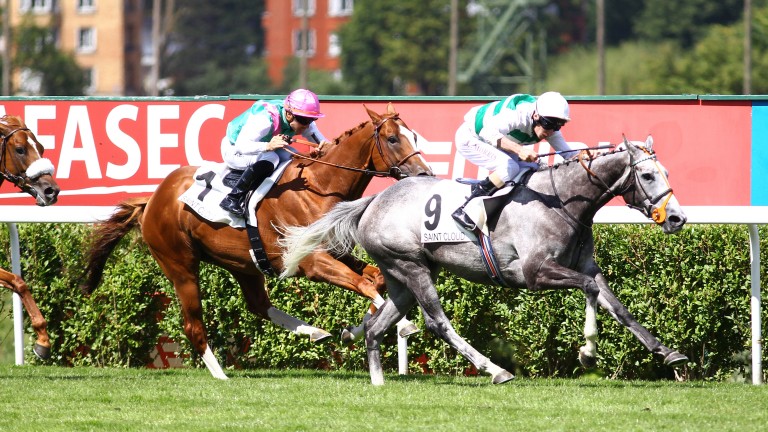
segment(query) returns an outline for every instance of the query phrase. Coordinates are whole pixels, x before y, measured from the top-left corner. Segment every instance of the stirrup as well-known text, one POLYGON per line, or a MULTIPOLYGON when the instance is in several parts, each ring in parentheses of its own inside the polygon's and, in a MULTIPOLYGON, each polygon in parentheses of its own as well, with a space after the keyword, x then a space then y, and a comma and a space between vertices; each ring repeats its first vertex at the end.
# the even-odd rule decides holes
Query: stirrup
POLYGON ((242 218, 245 216, 244 204, 238 202, 228 196, 227 196, 220 202, 219 206, 226 211, 235 215, 242 218))
POLYGON ((473 222, 465 212, 463 206, 452 213, 452 217, 460 226, 473 233, 477 226, 474 221, 473 222))

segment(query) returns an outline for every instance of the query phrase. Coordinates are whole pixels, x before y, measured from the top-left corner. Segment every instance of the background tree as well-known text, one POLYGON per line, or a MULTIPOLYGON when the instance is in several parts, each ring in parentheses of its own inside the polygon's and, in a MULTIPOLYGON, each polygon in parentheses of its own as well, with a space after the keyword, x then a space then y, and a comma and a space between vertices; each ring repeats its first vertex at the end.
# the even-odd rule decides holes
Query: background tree
POLYGON ((46 27, 37 26, 30 20, 25 19, 19 26, 14 29, 15 55, 13 63, 16 68, 26 69, 39 79, 40 86, 36 94, 52 96, 79 96, 84 94, 84 89, 86 84, 83 70, 78 66, 73 56, 63 52, 57 48, 51 30, 46 27))
POLYGON ((375 0, 359 0, 355 2, 352 19, 339 31, 342 49, 341 62, 345 79, 353 93, 371 95, 390 95, 405 94, 405 84, 415 84, 416 93, 426 95, 444 95, 447 82, 449 39, 448 34, 450 14, 449 3, 443 0, 403 0, 396 2, 383 2, 375 0))
POLYGON ((174 26, 166 48, 164 75, 172 78, 172 88, 175 95, 224 95, 236 93, 271 93, 273 89, 262 56, 264 45, 264 38, 261 18, 264 11, 264 0, 219 0, 215 2, 204 0, 185 0, 178 3, 174 14, 174 26))

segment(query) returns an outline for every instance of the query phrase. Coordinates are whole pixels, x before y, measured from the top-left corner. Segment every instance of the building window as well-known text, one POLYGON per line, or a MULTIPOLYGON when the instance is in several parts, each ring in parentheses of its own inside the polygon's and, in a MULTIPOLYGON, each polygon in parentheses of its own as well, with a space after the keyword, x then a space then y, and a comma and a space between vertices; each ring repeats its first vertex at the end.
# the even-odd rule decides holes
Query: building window
POLYGON ((84 88, 84 93, 87 95, 91 95, 95 94, 97 85, 95 68, 90 67, 88 68, 84 68, 83 72, 85 85, 84 88))
POLYGON ((77 38, 78 37, 76 46, 79 53, 93 53, 96 49, 96 32, 94 28, 90 27, 83 27, 78 30, 77 38))
POLYGON ((334 58, 339 56, 341 52, 341 48, 340 41, 338 34, 332 33, 329 37, 329 42, 328 53, 329 57, 334 57, 334 58))
POLYGON ((294 30, 293 35, 293 52, 295 56, 302 57, 302 56, 311 57, 315 54, 316 44, 316 35, 314 30, 309 30, 309 39, 305 38, 306 33, 302 30, 294 30))
POLYGON ((329 16, 348 16, 352 14, 353 8, 353 0, 329 0, 329 8, 328 12, 329 16))
POLYGON ((76 8, 78 13, 91 13, 95 12, 95 0, 77 0, 77 4, 76 8))
POLYGON ((55 0, 20 0, 20 10, 22 13, 31 12, 38 14, 46 13, 50 13, 52 11, 53 1, 55 0))
POLYGON ((299 17, 304 16, 306 10, 307 16, 313 16, 315 12, 315 0, 292 0, 292 7, 293 15, 299 17))

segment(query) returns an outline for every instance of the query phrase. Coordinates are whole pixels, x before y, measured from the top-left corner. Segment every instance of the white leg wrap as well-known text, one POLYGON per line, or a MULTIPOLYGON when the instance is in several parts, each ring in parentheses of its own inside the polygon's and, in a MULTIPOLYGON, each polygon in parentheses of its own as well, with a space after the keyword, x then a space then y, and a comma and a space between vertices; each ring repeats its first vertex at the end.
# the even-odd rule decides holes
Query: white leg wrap
POLYGON ((202 358, 206 366, 213 377, 218 379, 227 380, 228 378, 223 371, 219 363, 213 354, 209 346, 207 346, 202 358))
POLYGON ((320 330, 274 307, 270 307, 267 312, 269 317, 272 322, 296 334, 312 335, 316 331, 320 330))

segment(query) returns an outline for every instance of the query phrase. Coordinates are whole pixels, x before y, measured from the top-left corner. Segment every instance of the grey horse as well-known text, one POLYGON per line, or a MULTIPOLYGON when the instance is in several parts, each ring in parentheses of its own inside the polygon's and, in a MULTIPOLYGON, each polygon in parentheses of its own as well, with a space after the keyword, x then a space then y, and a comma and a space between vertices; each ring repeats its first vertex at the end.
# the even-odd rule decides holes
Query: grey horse
MULTIPOLYGON (((534 290, 580 288, 586 296, 585 345, 580 348, 579 359, 584 367, 593 367, 596 363, 597 322, 596 309, 597 303, 636 336, 647 349, 671 366, 687 363, 687 356, 665 346, 636 320, 610 289, 606 279, 594 259, 593 219, 597 211, 615 197, 622 197, 627 205, 640 211, 669 234, 679 231, 686 222, 686 217, 670 187, 666 169, 658 162, 650 135, 644 145, 627 141, 617 150, 590 158, 584 156, 535 171, 525 186, 519 186, 506 197, 498 217, 488 219, 488 231, 502 284, 534 290)), ((426 208, 436 183, 447 180, 414 178, 400 181, 376 195, 337 205, 321 219, 306 227, 288 227, 284 247, 285 276, 290 275, 302 257, 319 247, 345 254, 359 244, 379 266, 385 277, 389 298, 365 326, 365 336, 372 383, 381 386, 384 381, 380 358, 380 344, 384 333, 418 302, 422 309, 426 326, 466 357, 478 370, 490 374, 495 385, 515 377, 482 355, 455 332, 440 303, 434 282, 442 268, 473 282, 489 284, 495 283, 474 242, 422 243, 420 232, 426 208)))

